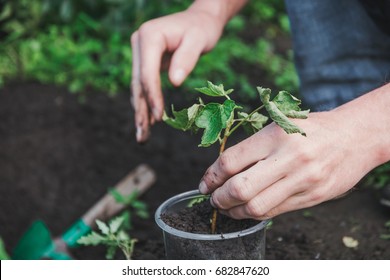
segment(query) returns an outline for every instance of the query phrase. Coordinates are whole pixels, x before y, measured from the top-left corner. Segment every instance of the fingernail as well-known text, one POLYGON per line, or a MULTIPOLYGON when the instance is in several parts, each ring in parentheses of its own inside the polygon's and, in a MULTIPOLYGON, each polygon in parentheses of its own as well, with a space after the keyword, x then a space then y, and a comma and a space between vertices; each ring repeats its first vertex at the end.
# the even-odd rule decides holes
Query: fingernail
POLYGON ((199 185, 199 189, 200 193, 205 194, 207 194, 209 191, 207 186, 205 182, 202 180, 199 185))
POLYGON ((152 111, 153 115, 155 119, 156 120, 160 120, 161 118, 161 114, 159 109, 157 108, 153 108, 152 111))
POLYGON ((172 82, 177 85, 180 85, 183 81, 185 77, 185 71, 182 69, 179 69, 175 70, 172 76, 172 82))
POLYGON ((142 142, 143 130, 141 127, 137 127, 136 130, 136 136, 137 142, 142 142))
POLYGON ((215 204, 213 200, 213 196, 211 194, 210 199, 210 203, 213 208, 217 208, 215 205, 215 204))

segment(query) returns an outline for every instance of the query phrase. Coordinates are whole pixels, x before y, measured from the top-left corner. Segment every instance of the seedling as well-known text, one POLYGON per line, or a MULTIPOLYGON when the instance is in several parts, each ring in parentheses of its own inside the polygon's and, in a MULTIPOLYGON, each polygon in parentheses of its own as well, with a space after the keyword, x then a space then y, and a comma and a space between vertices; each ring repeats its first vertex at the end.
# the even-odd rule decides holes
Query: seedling
POLYGON ((117 202, 126 205, 129 209, 124 211, 119 215, 115 217, 107 224, 99 220, 95 220, 100 233, 93 231, 87 235, 82 237, 77 242, 82 245, 90 245, 94 246, 99 245, 103 245, 107 246, 106 259, 112 259, 116 253, 117 247, 121 250, 127 259, 130 260, 132 256, 137 239, 130 237, 126 232, 132 228, 131 220, 132 221, 132 209, 136 215, 144 219, 149 217, 146 204, 138 199, 138 192, 134 191, 129 196, 124 196, 115 189, 110 189, 109 192, 117 202))
POLYGON ((130 260, 134 250, 134 246, 137 240, 129 236, 123 229, 124 217, 118 216, 110 221, 108 225, 100 220, 96 220, 96 223, 101 233, 97 233, 96 231, 93 231, 87 235, 82 237, 77 242, 82 245, 90 245, 94 246, 99 245, 107 245, 106 259, 112 259, 116 252, 117 248, 120 248, 125 255, 126 259, 130 260))
MULTIPOLYGON (((234 89, 225 90, 223 84, 217 85, 207 81, 207 87, 196 88, 197 91, 211 97, 226 99, 221 103, 212 102, 205 104, 200 97, 197 103, 188 108, 176 112, 172 104, 172 110, 173 118, 164 113, 163 120, 169 125, 176 129, 195 132, 203 129, 203 133, 199 147, 207 147, 219 141, 220 146, 219 153, 223 153, 228 138, 241 126, 248 132, 252 134, 257 132, 262 129, 267 122, 269 118, 281 127, 287 134, 296 133, 306 136, 305 132, 291 121, 290 118, 307 118, 309 110, 301 111, 300 107, 301 101, 286 91, 280 91, 271 101, 271 90, 267 88, 257 87, 260 98, 262 104, 250 113, 244 112, 242 107, 237 104, 230 96, 234 89), (268 116, 264 115, 260 112, 263 108, 267 112, 268 116)), ((211 232, 215 234, 216 224, 217 210, 214 209, 211 226, 211 232)))
POLYGON ((390 220, 388 221, 384 224, 384 226, 387 230, 387 232, 386 233, 382 233, 380 236, 380 238, 386 240, 390 240, 390 220))
POLYGON ((122 212, 121 215, 124 219, 123 225, 124 229, 128 230, 132 229, 132 225, 131 223, 132 217, 132 213, 134 212, 136 216, 141 217, 139 218, 145 219, 149 218, 149 214, 147 210, 147 205, 143 202, 139 200, 138 199, 138 195, 139 195, 137 191, 132 192, 131 194, 127 196, 123 196, 121 193, 114 189, 109 189, 109 193, 113 196, 116 201, 117 202, 125 205, 128 209, 122 212))

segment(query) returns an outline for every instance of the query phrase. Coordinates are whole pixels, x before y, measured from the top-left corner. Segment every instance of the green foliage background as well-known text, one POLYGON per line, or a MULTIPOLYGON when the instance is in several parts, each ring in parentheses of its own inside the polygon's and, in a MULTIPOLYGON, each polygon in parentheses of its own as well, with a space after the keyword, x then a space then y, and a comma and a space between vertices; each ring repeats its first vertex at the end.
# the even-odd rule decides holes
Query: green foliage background
MULTIPOLYGON (((134 0, 30 0, 9 1, 0 0, 1 5, 0 20, 0 86, 11 80, 37 80, 44 83, 51 83, 67 86, 71 92, 82 94, 86 88, 92 88, 114 95, 120 91, 128 91, 131 74, 131 50, 129 44, 130 35, 144 22, 149 19, 183 10, 193 2, 188 0, 162 0, 158 1, 134 0)), ((212 52, 202 57, 197 67, 182 87, 192 89, 209 80, 236 88, 244 97, 256 96, 255 86, 264 83, 291 91, 296 91, 298 82, 292 61, 292 56, 289 46, 278 49, 277 38, 289 39, 289 25, 282 0, 271 0, 267 1, 250 1, 246 8, 228 24, 223 38, 212 52)), ((163 77, 163 87, 169 87, 168 79, 163 77)))

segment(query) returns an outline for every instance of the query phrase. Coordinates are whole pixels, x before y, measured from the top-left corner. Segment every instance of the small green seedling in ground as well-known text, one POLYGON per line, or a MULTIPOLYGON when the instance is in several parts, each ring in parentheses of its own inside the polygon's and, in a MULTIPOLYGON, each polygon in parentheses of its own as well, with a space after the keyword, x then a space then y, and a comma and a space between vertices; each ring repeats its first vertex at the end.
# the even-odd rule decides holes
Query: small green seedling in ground
POLYGON ((384 225, 387 230, 387 233, 384 233, 380 235, 380 238, 386 240, 390 240, 390 220, 388 221, 384 224, 384 225))
POLYGON ((0 260, 9 260, 10 258, 5 248, 4 242, 3 241, 1 237, 0 239, 0 260))
POLYGON ((131 259, 137 239, 130 237, 127 233, 128 230, 132 229, 132 215, 133 211, 139 217, 145 219, 149 217, 146 204, 138 199, 138 193, 136 190, 127 196, 123 196, 121 193, 114 189, 109 189, 109 193, 113 196, 116 201, 127 206, 128 210, 123 211, 122 213, 115 217, 107 224, 99 220, 95 220, 100 233, 93 231, 87 235, 82 237, 78 241, 79 244, 89 246, 103 245, 107 246, 106 259, 113 259, 117 249, 120 249, 128 260, 131 259))
POLYGON ((132 219, 132 213, 134 212, 136 216, 141 217, 139 218, 145 219, 149 218, 149 214, 147 209, 147 205, 143 202, 137 199, 139 194, 137 191, 132 192, 131 194, 127 196, 123 196, 121 193, 114 189, 109 189, 109 192, 114 198, 118 203, 126 205, 128 209, 122 212, 121 216, 124 217, 124 228, 128 230, 132 229, 131 221, 132 219))
POLYGON ((106 259, 113 259, 116 252, 117 248, 120 248, 125 255, 126 259, 130 260, 134 250, 134 246, 137 240, 131 237, 122 229, 124 220, 124 217, 118 216, 110 221, 108 225, 100 220, 96 220, 96 223, 101 233, 94 231, 85 236, 81 237, 78 241, 79 244, 84 245, 90 245, 94 246, 99 245, 103 245, 107 246, 106 259))
POLYGON ((312 212, 309 210, 304 210, 302 213, 303 217, 308 218, 313 217, 314 216, 312 212))
MULTIPOLYGON (((257 108, 249 113, 243 111, 243 107, 238 105, 230 96, 234 89, 225 90, 223 84, 217 85, 207 81, 207 87, 196 88, 197 91, 211 97, 222 98, 225 100, 219 103, 213 102, 205 104, 200 97, 197 103, 188 108, 176 112, 172 105, 172 111, 173 117, 170 117, 164 112, 163 120, 169 125, 176 129, 187 131, 197 132, 203 130, 200 147, 207 147, 217 142, 220 144, 220 154, 224 152, 227 139, 241 126, 248 132, 252 134, 257 132, 262 129, 267 122, 269 118, 281 127, 287 134, 298 133, 306 137, 306 133, 289 119, 294 118, 307 118, 309 110, 301 111, 300 107, 301 101, 286 91, 281 91, 271 100, 271 90, 267 88, 256 87, 262 104, 257 108), (263 107, 268 114, 268 117, 260 113, 263 107)), ((211 232, 215 234, 217 212, 215 209, 212 217, 211 232)))

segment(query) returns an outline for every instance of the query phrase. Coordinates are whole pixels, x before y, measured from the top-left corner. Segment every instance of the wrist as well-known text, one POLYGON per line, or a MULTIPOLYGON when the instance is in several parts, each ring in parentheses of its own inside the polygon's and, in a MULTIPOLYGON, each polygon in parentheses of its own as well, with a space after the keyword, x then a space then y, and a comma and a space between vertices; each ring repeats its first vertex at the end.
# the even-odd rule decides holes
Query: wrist
POLYGON ((211 0, 213 1, 207 0, 195 0, 192 5, 187 9, 190 11, 194 11, 203 12, 208 14, 218 19, 222 26, 224 26, 247 2, 247 0, 211 0))
POLYGON ((338 120, 344 119, 345 124, 344 129, 349 130, 349 134, 356 148, 356 152, 364 154, 368 164, 371 169, 390 160, 390 112, 388 109, 390 106, 390 83, 380 88, 374 90, 352 101, 333 110, 337 115, 338 120))

